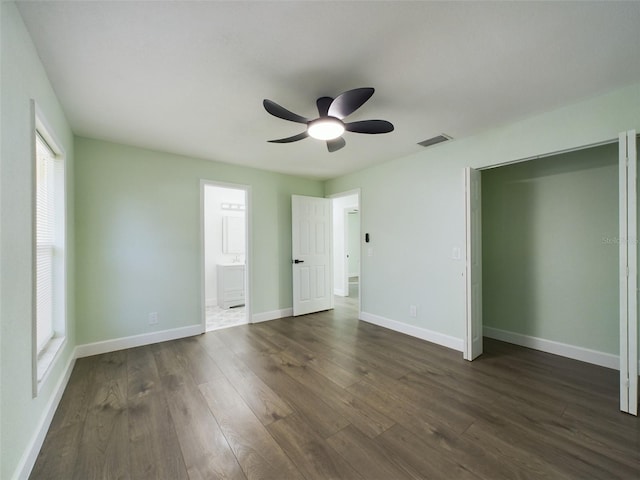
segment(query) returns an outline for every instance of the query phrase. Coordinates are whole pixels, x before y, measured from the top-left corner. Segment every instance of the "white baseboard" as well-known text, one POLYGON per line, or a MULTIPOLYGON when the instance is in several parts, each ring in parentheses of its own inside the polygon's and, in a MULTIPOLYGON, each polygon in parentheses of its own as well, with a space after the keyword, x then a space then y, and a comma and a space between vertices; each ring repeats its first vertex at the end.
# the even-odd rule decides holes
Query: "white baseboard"
POLYGON ((88 356, 106 353, 146 345, 182 338, 203 334, 203 328, 202 324, 148 333, 127 337, 123 337, 109 340, 76 346, 76 358, 80 358, 88 356))
POLYGON ((345 297, 347 296, 345 289, 339 288, 334 288, 334 295, 345 297))
POLYGON ((401 322, 365 312, 361 312, 358 319, 392 330, 415 337, 443 346, 459 351, 463 351, 463 340, 458 338, 442 334, 434 331, 411 325, 401 322))
POLYGON ((572 345, 507 331, 490 327, 484 326, 483 331, 484 336, 495 339, 549 353, 558 355, 585 362, 613 369, 619 370, 619 356, 572 345))
POLYGON ((13 478, 15 480, 26 480, 30 475, 51 424, 54 415, 67 385, 77 357, 75 348, 68 360, 63 373, 55 387, 52 395, 46 405, 43 416, 16 469, 13 478))
POLYGON ((286 308, 282 309, 254 314, 252 316, 252 323, 258 323, 266 321, 289 317, 293 314, 293 308, 286 308))

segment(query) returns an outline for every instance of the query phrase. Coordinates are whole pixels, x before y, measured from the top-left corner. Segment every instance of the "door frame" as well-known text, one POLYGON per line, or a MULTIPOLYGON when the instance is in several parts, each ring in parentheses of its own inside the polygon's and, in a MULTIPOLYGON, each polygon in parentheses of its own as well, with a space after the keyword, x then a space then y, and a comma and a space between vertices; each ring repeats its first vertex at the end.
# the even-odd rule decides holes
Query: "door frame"
POLYGON ((199 260, 200 266, 200 293, 201 323, 202 333, 206 333, 206 310, 205 257, 205 189, 207 186, 241 190, 245 191, 245 286, 245 316, 248 324, 253 323, 251 303, 251 269, 253 257, 252 252, 252 237, 251 232, 252 202, 251 185, 245 185, 206 179, 200 179, 200 256, 199 260))
POLYGON ((637 172, 637 139, 635 129, 619 133, 619 221, 620 301, 620 349, 619 353, 620 383, 620 410, 627 413, 637 416, 638 412, 638 247, 637 172))
MULTIPOLYGON (((346 254, 343 260, 344 275, 343 280, 345 284, 346 297, 350 295, 350 289, 349 285, 350 271, 349 266, 351 255, 349 255, 350 235, 349 228, 350 216, 353 212, 354 208, 358 209, 357 213, 359 214, 359 206, 357 207, 344 207, 343 211, 344 233, 343 241, 345 246, 345 250, 346 254)), ((358 238, 358 250, 361 250, 360 241, 360 232, 358 238)), ((360 277, 360 265, 358 265, 358 280, 360 277)), ((358 228, 360 225, 360 219, 358 216, 358 228)))
MULTIPOLYGON (((363 258, 362 253, 363 249, 362 240, 362 204, 361 187, 328 195, 325 197, 333 200, 338 198, 351 196, 353 195, 357 195, 357 207, 359 211, 359 222, 360 240, 358 245, 360 257, 359 275, 358 308, 358 318, 360 319, 362 311, 363 274, 363 258)), ((347 293, 348 291, 348 267, 346 257, 343 259, 347 286, 347 293)), ((345 225, 344 234, 345 250, 346 249, 347 234, 345 225)), ((346 225, 346 208, 343 211, 345 224, 346 225)), ((332 251, 334 246, 332 244, 332 251)), ((332 243, 333 241, 333 235, 332 237, 332 243)))
MULTIPOLYGON (((344 254, 342 265, 343 263, 343 280, 345 296, 349 297, 349 278, 348 263, 349 265, 348 256, 348 220, 349 210, 354 207, 345 207, 342 209, 343 229, 343 241, 345 256, 344 254)), ((335 244, 332 249, 335 253, 335 244)))
POLYGON ((482 220, 481 183, 482 171, 468 167, 464 171, 465 193, 465 300, 466 325, 463 349, 463 359, 472 361, 482 354, 483 350, 482 279, 482 220), (474 286, 479 284, 479 295, 476 296, 474 286), (478 216, 473 214, 478 212, 478 216))
MULTIPOLYGON (((615 143, 619 144, 621 135, 601 142, 589 144, 528 157, 505 162, 498 163, 476 168, 476 170, 481 171, 534 160, 611 144, 615 143)), ((625 405, 622 398, 625 379, 622 378, 624 371, 635 372, 637 376, 639 365, 628 366, 628 360, 626 366, 620 365, 620 377, 621 410, 637 415, 637 398, 636 401, 636 408, 629 408, 629 402, 625 405)), ((465 316, 463 346, 463 355, 468 349, 472 328, 473 321, 471 316, 465 316)), ((637 350, 638 317, 636 312, 634 317, 635 321, 631 327, 628 322, 624 320, 622 312, 620 312, 620 330, 624 327, 628 329, 627 331, 636 333, 635 338, 631 340, 635 343, 635 349, 637 350)), ((622 271, 620 271, 621 277, 620 287, 619 287, 621 298, 627 295, 626 283, 622 281, 622 271), (622 291, 624 287, 625 292, 622 291)), ((473 246, 468 243, 466 232, 466 217, 465 220, 465 246, 467 250, 473 246)), ((465 270, 463 276, 466 293, 467 271, 467 267, 465 263, 465 270)), ((637 267, 633 272, 636 277, 632 283, 637 286, 637 267)), ((466 186, 463 182, 463 198, 466 198, 466 186)), ((468 301, 465 294, 465 311, 469 308, 468 301)), ((621 344, 620 355, 621 364, 624 359, 621 344)), ((623 216, 619 206, 619 213, 622 221, 623 216)), ((622 270, 622 258, 619 263, 622 270)), ((638 228, 636 223, 632 228, 638 228)), ((627 240, 621 239, 621 244, 627 240)), ((623 217, 627 218, 626 211, 623 217)), ((638 137, 636 134, 636 143, 638 137)), ((634 255, 638 253, 635 250, 634 255)), ((635 391, 637 396, 637 388, 635 391)))

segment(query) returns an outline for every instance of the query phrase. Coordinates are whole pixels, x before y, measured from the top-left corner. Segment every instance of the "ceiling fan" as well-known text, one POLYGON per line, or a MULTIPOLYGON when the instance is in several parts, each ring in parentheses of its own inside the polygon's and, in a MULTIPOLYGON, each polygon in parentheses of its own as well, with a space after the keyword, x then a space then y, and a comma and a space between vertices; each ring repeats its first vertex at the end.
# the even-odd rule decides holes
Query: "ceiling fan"
POLYGON ((374 88, 367 87, 349 90, 339 95, 335 99, 330 97, 319 97, 316 102, 319 117, 315 119, 309 119, 296 114, 268 99, 263 100, 263 105, 267 112, 279 118, 298 123, 306 124, 307 128, 304 132, 290 137, 268 141, 272 143, 289 143, 301 140, 310 136, 317 139, 325 140, 329 152, 334 152, 347 145, 341 135, 346 131, 357 133, 374 134, 388 133, 394 130, 393 124, 384 120, 368 120, 345 123, 343 119, 361 107, 374 93, 374 88))

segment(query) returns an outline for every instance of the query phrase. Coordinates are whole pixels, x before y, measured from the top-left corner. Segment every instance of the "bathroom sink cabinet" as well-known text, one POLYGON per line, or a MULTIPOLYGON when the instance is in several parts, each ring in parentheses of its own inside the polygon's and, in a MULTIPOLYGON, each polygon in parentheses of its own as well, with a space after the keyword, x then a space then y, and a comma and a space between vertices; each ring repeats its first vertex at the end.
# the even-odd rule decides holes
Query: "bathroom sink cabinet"
POLYGON ((217 291, 218 307, 226 309, 237 306, 241 306, 245 304, 245 294, 244 290, 245 280, 245 266, 241 264, 219 264, 217 267, 217 291))

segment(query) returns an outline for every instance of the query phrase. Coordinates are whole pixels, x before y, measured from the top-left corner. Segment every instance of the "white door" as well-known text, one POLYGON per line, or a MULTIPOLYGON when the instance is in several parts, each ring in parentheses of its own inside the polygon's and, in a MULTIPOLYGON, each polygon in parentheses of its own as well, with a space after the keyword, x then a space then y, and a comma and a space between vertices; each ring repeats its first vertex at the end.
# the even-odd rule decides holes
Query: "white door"
POLYGON ((465 168, 465 210, 466 232, 466 270, 465 274, 466 284, 466 327, 464 343, 464 359, 471 361, 483 353, 482 292, 482 246, 481 241, 482 237, 481 230, 481 172, 470 168, 465 168))
POLYGON ((637 280, 638 270, 637 243, 638 239, 637 218, 637 167, 636 132, 633 130, 619 134, 619 186, 620 204, 619 208, 620 248, 620 410, 634 415, 638 414, 638 287, 637 280))
POLYGON ((331 241, 332 237, 332 203, 330 199, 292 195, 292 263, 293 285, 293 315, 296 316, 326 310, 333 308, 332 261, 331 241))

